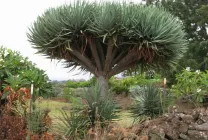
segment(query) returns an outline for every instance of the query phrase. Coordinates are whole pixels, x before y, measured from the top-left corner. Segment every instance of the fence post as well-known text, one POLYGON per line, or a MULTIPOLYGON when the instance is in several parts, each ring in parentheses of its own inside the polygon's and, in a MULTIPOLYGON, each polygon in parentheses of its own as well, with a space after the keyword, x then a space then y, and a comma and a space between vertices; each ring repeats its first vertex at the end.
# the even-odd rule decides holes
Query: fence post
POLYGON ((31 121, 32 107, 32 102, 33 92, 34 84, 33 86, 33 82, 32 80, 31 87, 31 98, 29 104, 29 109, 28 122, 28 129, 27 140, 30 140, 31 138, 30 133, 31 135, 31 121))

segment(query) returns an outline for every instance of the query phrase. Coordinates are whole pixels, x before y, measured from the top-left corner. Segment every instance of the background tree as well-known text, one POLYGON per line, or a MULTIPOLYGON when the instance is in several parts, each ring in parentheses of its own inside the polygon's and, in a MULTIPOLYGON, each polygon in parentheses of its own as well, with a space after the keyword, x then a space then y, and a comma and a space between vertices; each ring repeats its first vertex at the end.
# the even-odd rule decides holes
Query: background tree
POLYGON ((207 14, 206 5, 208 4, 208 0, 162 0, 160 3, 164 8, 171 12, 174 16, 178 17, 182 24, 183 24, 185 32, 186 32, 186 37, 189 43, 188 42, 188 47, 187 51, 184 55, 179 62, 177 66, 171 73, 165 75, 168 76, 169 84, 170 84, 174 83, 175 79, 175 74, 181 72, 181 70, 187 67, 191 67, 191 70, 195 70, 200 69, 201 71, 205 71, 208 67, 208 44, 207 39, 208 41, 207 26, 207 14))
POLYGON ((207 40, 208 40, 206 16, 207 11, 206 10, 206 6, 204 5, 208 4, 208 0, 162 0, 162 5, 173 14, 179 18, 184 26, 184 30, 187 32, 186 36, 189 41, 188 50, 182 59, 179 64, 181 69, 188 66, 192 67, 192 69, 200 69, 203 71, 207 68, 206 63, 208 48, 207 40))
POLYGON ((103 87, 102 94, 105 94, 108 87, 108 81, 110 77, 119 73, 127 69, 133 68, 137 65, 141 65, 150 67, 171 68, 182 55, 185 50, 186 42, 184 38, 185 35, 179 22, 169 13, 160 8, 143 6, 135 4, 102 2, 98 3, 79 2, 48 9, 43 15, 38 17, 31 28, 28 34, 29 41, 33 44, 34 48, 38 50, 38 53, 41 53, 53 59, 64 59, 66 62, 66 66, 73 69, 77 67, 82 71, 89 71, 95 75, 99 84, 103 87))
MULTIPOLYGON (((0 88, 1 92, 6 86, 9 86, 16 91, 23 87, 30 88, 32 80, 34 83, 34 99, 38 96, 48 97, 53 95, 52 84, 48 83, 49 79, 47 75, 46 76, 45 71, 38 69, 32 62, 27 59, 29 58, 24 58, 21 54, 15 51, 1 47, 0 50, 0 88)), ((2 97, 0 97, 1 101, 2 97)), ((3 96, 6 97, 8 96, 3 96)))

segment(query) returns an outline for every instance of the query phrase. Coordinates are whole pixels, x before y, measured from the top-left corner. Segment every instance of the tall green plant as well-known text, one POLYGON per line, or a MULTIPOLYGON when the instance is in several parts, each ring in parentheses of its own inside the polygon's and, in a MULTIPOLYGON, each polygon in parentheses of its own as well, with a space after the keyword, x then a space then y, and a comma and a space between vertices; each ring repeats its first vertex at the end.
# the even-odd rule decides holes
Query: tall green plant
POLYGON ((65 137, 69 139, 74 139, 79 140, 83 139, 86 134, 88 129, 90 125, 89 120, 85 115, 80 112, 73 112, 73 111, 69 114, 63 111, 61 111, 62 116, 60 117, 59 118, 60 121, 56 127, 59 133, 65 137))
POLYGON ((91 125, 94 126, 95 124, 96 119, 97 119, 103 124, 101 125, 105 125, 106 122, 111 121, 117 117, 115 113, 116 106, 115 106, 114 102, 108 93, 108 96, 104 97, 101 96, 101 89, 97 83, 94 87, 92 87, 85 91, 84 96, 85 104, 87 108, 89 117, 90 119, 91 125))
POLYGON ((155 117, 164 113, 164 112, 167 108, 169 102, 168 98, 164 95, 162 94, 161 90, 157 87, 153 85, 146 85, 141 88, 140 86, 138 90, 133 90, 135 91, 132 96, 133 102, 132 112, 134 117, 147 116, 151 117, 151 118, 155 117))

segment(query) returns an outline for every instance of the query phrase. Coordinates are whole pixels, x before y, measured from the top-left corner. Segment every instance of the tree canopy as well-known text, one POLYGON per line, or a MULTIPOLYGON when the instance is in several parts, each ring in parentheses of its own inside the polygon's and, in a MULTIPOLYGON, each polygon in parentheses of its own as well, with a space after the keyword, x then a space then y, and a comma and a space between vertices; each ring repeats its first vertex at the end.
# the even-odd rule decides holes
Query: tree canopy
POLYGON ((122 3, 106 2, 94 3, 77 1, 75 3, 48 9, 43 15, 39 16, 30 28, 28 35, 29 40, 38 51, 40 53, 54 59, 64 59, 66 62, 66 67, 73 69, 79 66, 81 71, 88 71, 92 73, 97 77, 103 76, 106 79, 127 69, 140 65, 151 67, 168 68, 176 64, 177 60, 181 58, 186 49, 186 41, 184 38, 185 34, 182 29, 182 26, 178 20, 168 12, 161 8, 150 6, 145 6, 134 4, 122 3))

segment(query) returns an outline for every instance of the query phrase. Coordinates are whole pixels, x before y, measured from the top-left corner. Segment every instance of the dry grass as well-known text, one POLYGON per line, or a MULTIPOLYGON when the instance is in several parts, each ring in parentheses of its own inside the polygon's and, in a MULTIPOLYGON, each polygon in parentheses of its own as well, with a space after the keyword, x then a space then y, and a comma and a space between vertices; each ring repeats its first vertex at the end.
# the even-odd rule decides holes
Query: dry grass
POLYGON ((39 106, 41 110, 42 109, 49 109, 50 111, 50 113, 49 114, 52 119, 54 119, 58 117, 61 117, 61 115, 60 111, 64 108, 69 108, 69 109, 64 111, 68 112, 67 111, 69 112, 70 111, 70 107, 71 107, 70 103, 56 101, 50 100, 39 100, 41 101, 37 101, 38 108, 39 106))
POLYGON ((131 113, 127 110, 122 110, 122 111, 118 113, 118 114, 120 118, 118 121, 115 122, 118 123, 121 127, 126 128, 131 127, 133 123, 134 119, 135 118, 131 117, 131 113))

